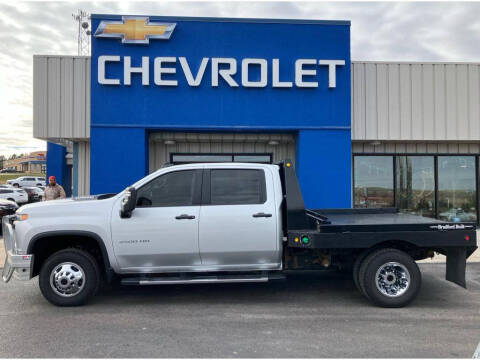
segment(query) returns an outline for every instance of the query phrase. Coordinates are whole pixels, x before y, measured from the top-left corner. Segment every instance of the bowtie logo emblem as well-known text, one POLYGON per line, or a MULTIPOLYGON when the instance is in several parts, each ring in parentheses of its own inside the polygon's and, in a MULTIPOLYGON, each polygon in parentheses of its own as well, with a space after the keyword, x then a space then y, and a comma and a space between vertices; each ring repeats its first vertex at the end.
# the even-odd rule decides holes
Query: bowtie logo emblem
POLYGON ((127 16, 123 16, 121 21, 102 21, 95 32, 94 36, 98 38, 118 38, 122 39, 122 43, 131 44, 149 44, 150 39, 161 39, 168 40, 175 29, 176 23, 166 23, 153 21, 149 21, 149 17, 127 16))

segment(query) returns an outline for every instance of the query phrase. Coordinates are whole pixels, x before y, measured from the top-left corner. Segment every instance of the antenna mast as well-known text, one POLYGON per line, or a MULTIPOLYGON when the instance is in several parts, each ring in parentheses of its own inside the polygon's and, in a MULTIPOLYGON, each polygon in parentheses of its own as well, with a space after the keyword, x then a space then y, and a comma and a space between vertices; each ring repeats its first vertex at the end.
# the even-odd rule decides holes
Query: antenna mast
POLYGON ((77 14, 72 14, 73 19, 78 23, 78 55, 83 56, 90 56, 90 37, 91 33, 90 26, 90 14, 84 11, 79 9, 77 14))

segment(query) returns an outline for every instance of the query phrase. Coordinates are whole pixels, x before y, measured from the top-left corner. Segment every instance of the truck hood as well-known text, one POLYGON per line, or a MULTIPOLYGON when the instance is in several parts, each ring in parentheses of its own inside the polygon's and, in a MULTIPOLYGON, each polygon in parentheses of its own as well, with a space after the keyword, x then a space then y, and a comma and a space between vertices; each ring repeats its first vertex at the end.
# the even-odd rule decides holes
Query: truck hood
POLYGON ((109 194, 103 194, 87 196, 82 196, 56 200, 44 201, 28 204, 21 207, 16 213, 27 213, 32 212, 43 211, 47 212, 51 210, 63 209, 66 211, 70 211, 70 209, 82 207, 81 208, 89 207, 88 208, 97 206, 98 201, 103 201, 114 197, 118 194, 111 193, 109 194))

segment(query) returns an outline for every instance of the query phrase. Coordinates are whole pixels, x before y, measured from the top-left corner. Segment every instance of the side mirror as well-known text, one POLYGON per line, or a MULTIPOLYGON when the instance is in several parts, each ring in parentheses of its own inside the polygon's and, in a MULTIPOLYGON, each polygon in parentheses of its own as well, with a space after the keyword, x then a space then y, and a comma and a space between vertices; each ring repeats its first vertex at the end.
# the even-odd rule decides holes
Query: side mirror
POLYGON ((135 209, 137 197, 137 193, 135 188, 133 187, 128 187, 125 192, 124 198, 122 200, 120 211, 120 217, 123 218, 130 218, 133 210, 135 209))

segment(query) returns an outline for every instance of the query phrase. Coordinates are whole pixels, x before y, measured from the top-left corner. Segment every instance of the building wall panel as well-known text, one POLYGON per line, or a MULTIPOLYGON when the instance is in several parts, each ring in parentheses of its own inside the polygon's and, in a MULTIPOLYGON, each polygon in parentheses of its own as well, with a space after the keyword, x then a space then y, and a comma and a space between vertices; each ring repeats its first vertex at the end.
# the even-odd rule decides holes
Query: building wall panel
POLYGON ((78 143, 78 196, 86 195, 90 194, 89 188, 90 180, 90 147, 88 141, 82 141, 78 143))
MULTIPOLYGON (((429 64, 417 65, 418 71, 421 75, 416 81, 420 81, 421 90, 421 94, 417 100, 422 111, 419 117, 415 119, 422 126, 423 132, 421 137, 425 140, 433 140, 435 131, 435 110, 434 91, 435 87, 434 82, 434 70, 433 65, 429 64)), ((419 76, 416 73, 415 77, 419 76)))
POLYGON ((352 140, 421 141, 480 141, 480 64, 448 63, 369 62, 352 62, 352 140))
POLYGON ((33 63, 34 92, 33 97, 33 125, 34 137, 47 140, 56 141, 61 139, 84 140, 89 138, 90 126, 90 58, 75 56, 34 56, 33 63))

